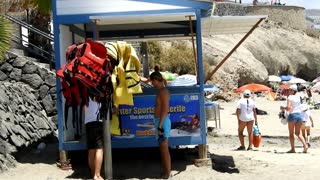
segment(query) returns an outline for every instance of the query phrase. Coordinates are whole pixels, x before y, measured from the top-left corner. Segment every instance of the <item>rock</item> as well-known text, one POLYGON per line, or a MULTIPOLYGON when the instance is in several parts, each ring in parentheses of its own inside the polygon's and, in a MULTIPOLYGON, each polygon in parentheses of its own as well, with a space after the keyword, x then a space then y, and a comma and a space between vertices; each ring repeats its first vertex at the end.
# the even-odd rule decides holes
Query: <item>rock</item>
POLYGON ((18 135, 14 134, 13 133, 10 137, 10 139, 16 147, 20 147, 24 145, 26 141, 18 135))
POLYGON ((18 57, 13 61, 12 66, 17 68, 21 68, 28 62, 25 57, 18 57))
POLYGON ((45 110, 46 110, 47 114, 53 114, 51 113, 55 112, 56 109, 55 104, 51 103, 53 102, 51 97, 52 96, 48 95, 43 99, 41 100, 43 101, 41 101, 43 105, 45 110))
POLYGON ((38 73, 42 79, 46 79, 45 78, 48 73, 48 70, 47 70, 43 68, 38 68, 38 73))
POLYGON ((30 140, 30 138, 24 129, 19 125, 14 125, 12 128, 12 129, 15 134, 19 134, 25 139, 28 141, 30 140))
POLYGON ((43 80, 41 78, 38 74, 23 74, 21 78, 21 81, 27 83, 25 84, 29 84, 32 88, 37 89, 43 84, 43 80))
POLYGON ((32 74, 37 72, 38 66, 31 62, 27 62, 29 63, 26 63, 24 67, 22 68, 22 72, 25 74, 32 74))
POLYGON ((10 73, 9 77, 14 80, 16 81, 20 81, 21 80, 22 70, 17 68, 14 68, 12 72, 10 73))
POLYGON ((5 63, 1 65, 0 70, 4 72, 11 72, 13 70, 13 66, 10 64, 6 62, 5 63))
POLYGON ((43 99, 48 93, 49 87, 46 85, 42 85, 41 87, 40 85, 39 91, 39 95, 40 99, 43 99))
POLYGON ((5 141, 0 138, 0 154, 5 154, 9 153, 16 152, 17 149, 9 143, 5 141))
POLYGON ((7 79, 7 75, 3 72, 0 70, 0 81, 3 81, 7 79))
POLYGON ((55 87, 56 85, 56 76, 54 74, 48 73, 45 75, 45 81, 44 79, 45 84, 49 86, 50 87, 55 87))

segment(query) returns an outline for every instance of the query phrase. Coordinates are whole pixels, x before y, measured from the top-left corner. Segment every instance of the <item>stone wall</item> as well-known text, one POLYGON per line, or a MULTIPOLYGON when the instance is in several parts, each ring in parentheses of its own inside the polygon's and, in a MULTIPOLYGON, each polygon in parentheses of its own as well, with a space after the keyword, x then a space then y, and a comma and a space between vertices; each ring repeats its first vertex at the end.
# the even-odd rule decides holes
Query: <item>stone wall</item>
POLYGON ((242 16, 246 15, 246 6, 240 5, 242 4, 232 3, 226 3, 220 2, 222 3, 216 3, 214 7, 215 7, 213 14, 215 16, 242 16))
POLYGON ((35 64, 29 58, 8 53, 5 58, 4 62, 0 64, 0 163, 0 172, 4 171, 13 166, 15 161, 12 154, 23 148, 35 143, 41 139, 53 133, 57 129, 56 120, 57 111, 56 110, 56 92, 55 88, 56 82, 55 74, 35 64))
POLYGON ((291 6, 248 6, 246 10, 247 11, 247 15, 262 15, 260 14, 268 15, 268 19, 275 22, 281 23, 282 25, 290 27, 294 29, 301 30, 306 30, 307 26, 307 23, 305 17, 305 9, 301 7, 291 6))
POLYGON ((294 29, 302 30, 306 30, 307 26, 307 23, 305 19, 305 9, 301 7, 293 6, 274 6, 266 5, 250 6, 233 3, 216 3, 215 5, 215 9, 213 13, 213 15, 218 16, 233 16, 256 15, 268 15, 268 19, 275 22, 279 23, 282 25, 290 27, 294 29))

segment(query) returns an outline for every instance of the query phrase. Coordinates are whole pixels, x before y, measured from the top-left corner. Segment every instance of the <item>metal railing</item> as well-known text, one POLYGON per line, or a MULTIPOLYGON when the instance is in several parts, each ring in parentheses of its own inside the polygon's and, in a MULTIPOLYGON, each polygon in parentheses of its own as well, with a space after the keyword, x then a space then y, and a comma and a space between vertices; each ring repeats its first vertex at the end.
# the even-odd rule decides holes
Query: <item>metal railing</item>
POLYGON ((33 44, 26 40, 27 38, 28 40, 28 36, 22 33, 18 36, 17 34, 12 33, 12 42, 16 43, 17 44, 22 48, 28 52, 34 54, 39 57, 43 58, 45 60, 44 62, 49 64, 50 65, 50 69, 55 68, 53 67, 54 57, 54 52, 53 48, 54 36, 52 33, 47 33, 40 30, 25 22, 6 14, 1 15, 1 16, 19 26, 20 31, 22 31, 22 28, 24 28, 48 40, 50 45, 52 45, 53 46, 49 49, 53 49, 50 51, 46 50, 40 45, 33 44))

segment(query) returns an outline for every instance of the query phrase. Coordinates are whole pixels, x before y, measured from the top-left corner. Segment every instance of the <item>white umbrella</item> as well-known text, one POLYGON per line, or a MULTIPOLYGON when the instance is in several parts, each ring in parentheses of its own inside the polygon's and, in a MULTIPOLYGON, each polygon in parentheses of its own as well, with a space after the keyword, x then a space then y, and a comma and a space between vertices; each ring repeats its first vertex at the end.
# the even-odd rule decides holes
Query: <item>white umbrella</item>
POLYGON ((278 76, 274 75, 270 75, 269 77, 268 75, 268 81, 271 82, 281 82, 281 78, 278 76))
POLYGON ((320 82, 318 82, 313 86, 312 86, 311 90, 314 91, 320 91, 320 82))
POLYGON ((178 76, 178 77, 173 80, 173 81, 168 83, 168 86, 192 86, 197 84, 197 77, 194 75, 189 74, 185 74, 185 75, 178 76))
POLYGON ((315 83, 320 82, 320 77, 315 78, 312 82, 313 83, 315 83))
POLYGON ((294 78, 290 80, 289 83, 293 84, 302 83, 300 84, 306 83, 308 82, 300 78, 294 78))

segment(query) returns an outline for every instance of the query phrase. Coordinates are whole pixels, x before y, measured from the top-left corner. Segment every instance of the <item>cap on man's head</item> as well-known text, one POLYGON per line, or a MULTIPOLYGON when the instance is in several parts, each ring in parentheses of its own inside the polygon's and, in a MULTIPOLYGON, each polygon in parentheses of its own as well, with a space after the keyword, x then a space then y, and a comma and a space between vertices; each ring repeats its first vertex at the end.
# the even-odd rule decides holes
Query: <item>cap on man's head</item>
POLYGON ((251 91, 249 90, 245 90, 243 93, 244 96, 246 97, 250 97, 251 93, 251 91))
POLYGON ((154 80, 163 81, 163 77, 161 73, 158 71, 153 71, 155 72, 151 73, 150 78, 150 80, 154 80))
POLYGON ((295 91, 297 91, 297 85, 293 84, 294 85, 290 85, 289 89, 295 91))

